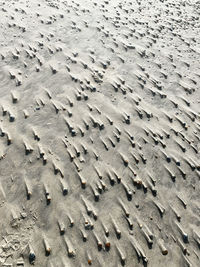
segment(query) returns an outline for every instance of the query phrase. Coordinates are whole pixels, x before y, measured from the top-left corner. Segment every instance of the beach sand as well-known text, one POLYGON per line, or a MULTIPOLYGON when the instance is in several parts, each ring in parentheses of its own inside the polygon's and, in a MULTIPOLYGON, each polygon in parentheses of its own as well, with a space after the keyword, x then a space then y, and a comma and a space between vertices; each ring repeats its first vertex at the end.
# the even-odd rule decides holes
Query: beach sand
POLYGON ((53 0, 1 0, 0 5, 0 266, 77 267, 85 266, 106 267, 129 266, 172 267, 199 266, 200 232, 199 180, 200 176, 200 15, 200 1, 164 0, 121 1, 117 0, 53 0))

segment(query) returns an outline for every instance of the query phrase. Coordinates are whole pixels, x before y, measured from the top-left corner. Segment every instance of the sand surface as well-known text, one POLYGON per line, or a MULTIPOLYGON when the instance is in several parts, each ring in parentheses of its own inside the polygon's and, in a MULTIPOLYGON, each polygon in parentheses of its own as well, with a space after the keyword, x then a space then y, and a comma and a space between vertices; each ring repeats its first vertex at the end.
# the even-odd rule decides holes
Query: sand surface
POLYGON ((144 0, 140 1, 98 0, 0 0, 0 266, 78 267, 91 265, 97 267, 141 266, 160 267, 200 267, 200 188, 199 184, 200 170, 200 0, 144 0))

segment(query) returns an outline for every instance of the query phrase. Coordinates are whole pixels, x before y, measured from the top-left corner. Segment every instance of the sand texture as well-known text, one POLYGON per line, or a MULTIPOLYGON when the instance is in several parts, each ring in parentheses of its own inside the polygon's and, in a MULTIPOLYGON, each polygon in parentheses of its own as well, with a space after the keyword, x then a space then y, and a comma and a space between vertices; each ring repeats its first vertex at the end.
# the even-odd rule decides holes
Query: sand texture
POLYGON ((90 265, 97 267, 138 267, 142 266, 159 267, 200 267, 200 68, 200 1, 194 0, 73 0, 0 0, 0 267, 34 266, 41 267, 84 267, 90 265))

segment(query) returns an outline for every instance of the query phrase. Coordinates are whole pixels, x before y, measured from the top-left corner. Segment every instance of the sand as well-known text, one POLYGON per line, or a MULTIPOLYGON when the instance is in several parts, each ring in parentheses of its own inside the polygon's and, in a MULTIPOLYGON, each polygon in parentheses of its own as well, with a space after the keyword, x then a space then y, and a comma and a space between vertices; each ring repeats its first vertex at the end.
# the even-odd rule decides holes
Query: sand
POLYGON ((200 64, 200 2, 195 0, 154 0, 130 1, 108 0, 53 0, 15 0, 5 1, 1 0, 0 5, 0 266, 77 267, 92 265, 96 267, 139 266, 163 267, 168 266, 172 267, 199 266, 200 232, 199 180, 200 176, 200 64))

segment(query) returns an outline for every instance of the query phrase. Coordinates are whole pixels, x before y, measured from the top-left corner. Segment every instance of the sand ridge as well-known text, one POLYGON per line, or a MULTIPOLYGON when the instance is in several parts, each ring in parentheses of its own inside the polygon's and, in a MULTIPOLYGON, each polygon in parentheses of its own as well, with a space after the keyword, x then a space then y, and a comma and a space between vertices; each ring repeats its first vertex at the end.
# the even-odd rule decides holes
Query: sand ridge
POLYGON ((200 7, 199 1, 148 0, 138 1, 125 1, 111 0, 107 1, 57 0, 15 1, 0 2, 0 109, 0 213, 1 217, 0 240, 0 266, 46 266, 50 267, 77 266, 181 266, 199 266, 199 252, 200 242, 199 221, 200 133, 199 93, 200 75, 199 61, 200 55, 199 21, 200 7))

